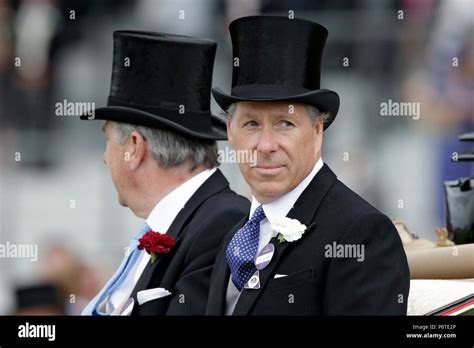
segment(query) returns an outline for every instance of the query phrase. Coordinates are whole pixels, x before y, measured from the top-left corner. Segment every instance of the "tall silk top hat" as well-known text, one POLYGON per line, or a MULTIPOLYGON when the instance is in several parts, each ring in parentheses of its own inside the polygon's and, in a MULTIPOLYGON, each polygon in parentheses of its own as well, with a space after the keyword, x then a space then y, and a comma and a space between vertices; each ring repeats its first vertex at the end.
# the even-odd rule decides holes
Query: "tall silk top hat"
MULTIPOLYGON (((212 140, 223 140, 227 138, 224 124, 210 112, 210 94, 213 66, 217 44, 211 40, 169 34, 137 31, 115 31, 112 75, 110 93, 106 107, 94 109, 94 118, 152 127, 169 129, 191 137, 212 140)), ((90 119, 89 115, 82 115, 80 119, 90 119)))
POLYGON ((289 101, 305 103, 317 107, 320 111, 330 113, 330 120, 325 124, 324 130, 332 123, 339 109, 339 97, 336 92, 326 89, 320 89, 320 77, 323 52, 328 34, 327 29, 320 24, 302 19, 291 19, 281 16, 251 16, 237 19, 231 23, 229 28, 232 41, 234 64, 233 64, 232 87, 230 95, 214 87, 212 93, 218 105, 225 110, 233 103, 240 101, 289 101))

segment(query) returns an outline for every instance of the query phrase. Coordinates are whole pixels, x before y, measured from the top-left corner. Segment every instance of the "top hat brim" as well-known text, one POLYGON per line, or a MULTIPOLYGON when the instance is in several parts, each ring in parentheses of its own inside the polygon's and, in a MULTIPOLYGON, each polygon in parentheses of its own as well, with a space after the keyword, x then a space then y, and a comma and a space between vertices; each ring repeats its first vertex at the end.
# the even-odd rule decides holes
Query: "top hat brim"
POLYGON ((257 102, 274 101, 288 101, 304 103, 314 106, 320 111, 330 113, 330 118, 324 125, 324 130, 328 128, 335 118, 339 109, 340 99, 336 92, 326 89, 311 90, 295 89, 282 86, 253 85, 251 86, 238 86, 238 93, 230 94, 225 93, 219 88, 212 88, 212 94, 216 102, 223 110, 227 110, 231 104, 241 101, 253 101, 257 102))
POLYGON ((94 113, 93 117, 87 114, 80 115, 80 119, 85 120, 97 119, 114 121, 119 122, 126 123, 154 128, 159 128, 171 130, 187 136, 205 140, 227 140, 226 124, 216 116, 209 113, 211 121, 211 128, 208 132, 204 131, 196 131, 188 128, 180 124, 171 121, 164 117, 134 108, 122 106, 107 106, 94 109, 94 113))

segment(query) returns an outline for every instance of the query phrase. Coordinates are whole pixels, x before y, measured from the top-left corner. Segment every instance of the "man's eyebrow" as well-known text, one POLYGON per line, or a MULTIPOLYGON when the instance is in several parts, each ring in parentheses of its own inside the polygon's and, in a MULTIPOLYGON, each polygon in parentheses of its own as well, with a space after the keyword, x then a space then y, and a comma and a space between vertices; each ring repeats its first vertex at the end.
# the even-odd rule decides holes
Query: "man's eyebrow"
POLYGON ((280 112, 278 113, 276 113, 272 116, 277 117, 290 117, 294 118, 295 117, 295 113, 288 113, 290 112, 286 113, 280 112))
POLYGON ((255 114, 251 112, 242 112, 241 115, 243 117, 250 118, 254 118, 258 116, 258 114, 255 114))
MULTIPOLYGON (((295 113, 275 112, 277 113, 272 114, 272 117, 285 118, 294 118, 296 117, 295 113)), ((257 113, 247 112, 243 112, 241 115, 242 117, 247 118, 257 118, 258 116, 258 114, 257 113)))

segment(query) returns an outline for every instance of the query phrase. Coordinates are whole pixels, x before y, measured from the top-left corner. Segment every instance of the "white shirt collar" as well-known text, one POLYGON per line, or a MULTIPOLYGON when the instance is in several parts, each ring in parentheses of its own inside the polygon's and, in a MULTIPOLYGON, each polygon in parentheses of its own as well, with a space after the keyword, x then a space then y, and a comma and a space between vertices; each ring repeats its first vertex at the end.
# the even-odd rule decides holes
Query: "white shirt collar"
POLYGON ((199 188, 216 170, 216 168, 208 169, 194 176, 179 186, 169 193, 162 199, 160 200, 151 212, 146 221, 153 231, 166 234, 169 227, 180 211, 191 197, 199 188))
MULTIPOLYGON (((275 200, 267 204, 263 204, 262 207, 264 211, 266 216, 270 223, 279 217, 285 217, 289 212, 296 202, 299 197, 316 175, 323 166, 323 162, 321 156, 310 173, 291 191, 282 196, 275 200)), ((254 196, 252 197, 252 201, 250 213, 250 218, 256 209, 261 205, 254 196)))

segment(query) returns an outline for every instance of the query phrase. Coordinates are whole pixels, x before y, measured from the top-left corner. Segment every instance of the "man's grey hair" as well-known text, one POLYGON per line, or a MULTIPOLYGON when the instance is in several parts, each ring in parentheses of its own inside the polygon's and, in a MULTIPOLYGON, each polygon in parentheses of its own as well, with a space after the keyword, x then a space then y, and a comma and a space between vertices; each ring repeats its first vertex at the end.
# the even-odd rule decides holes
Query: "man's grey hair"
MULTIPOLYGON (((303 104, 306 112, 310 118, 311 121, 313 125, 317 123, 320 119, 323 121, 323 125, 327 123, 331 120, 331 115, 327 112, 323 113, 317 108, 311 105, 307 104, 303 104)), ((221 117, 222 117, 224 121, 230 120, 232 116, 235 111, 235 103, 232 103, 227 110, 221 113, 221 117)))
POLYGON ((219 167, 217 147, 217 142, 214 140, 207 140, 187 137, 176 132, 168 130, 135 125, 124 123, 110 121, 115 130, 115 140, 122 145, 134 130, 141 134, 146 141, 154 159, 157 161, 160 166, 165 168, 178 167, 187 163, 191 164, 190 172, 199 167, 203 166, 207 168, 219 167))

